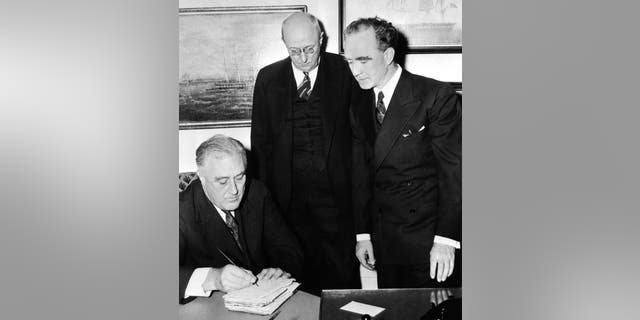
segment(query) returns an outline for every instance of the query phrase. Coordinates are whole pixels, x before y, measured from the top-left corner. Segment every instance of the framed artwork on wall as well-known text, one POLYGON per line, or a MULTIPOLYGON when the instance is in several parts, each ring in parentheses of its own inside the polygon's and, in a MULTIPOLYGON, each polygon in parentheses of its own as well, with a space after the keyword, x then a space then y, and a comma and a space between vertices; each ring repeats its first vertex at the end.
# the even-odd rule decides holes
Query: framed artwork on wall
MULTIPOLYGON (((349 23, 362 17, 373 17, 377 16, 391 22, 407 39, 408 52, 462 53, 462 0, 340 0, 339 10, 340 14, 340 35, 342 39, 342 31, 349 23)), ((343 44, 340 40, 340 51, 343 51, 343 44)))
POLYGON ((286 49, 281 42, 281 22, 292 13, 298 11, 307 12, 307 6, 280 6, 197 8, 179 9, 179 129, 194 129, 224 127, 250 127, 253 89, 256 75, 260 68, 288 55, 286 49))

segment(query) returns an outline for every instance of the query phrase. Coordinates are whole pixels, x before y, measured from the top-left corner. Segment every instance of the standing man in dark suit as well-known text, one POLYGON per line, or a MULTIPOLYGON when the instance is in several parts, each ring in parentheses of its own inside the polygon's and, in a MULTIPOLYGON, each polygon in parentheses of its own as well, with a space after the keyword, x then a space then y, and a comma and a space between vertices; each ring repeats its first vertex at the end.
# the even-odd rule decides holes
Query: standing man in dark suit
POLYGON ((282 23, 282 39, 289 53, 289 57, 265 67, 258 72, 253 99, 251 142, 252 153, 256 156, 259 179, 265 182, 274 195, 277 202, 301 243, 305 257, 305 274, 301 283, 302 290, 318 295, 321 289, 334 288, 358 288, 357 265, 354 255, 355 235, 351 199, 351 132, 348 112, 353 90, 360 91, 343 58, 337 55, 321 51, 324 35, 319 22, 313 15, 305 13, 294 13, 282 23))
POLYGON ((368 179, 372 195, 369 213, 359 220, 356 256, 365 267, 377 270, 379 287, 420 287, 459 286, 459 259, 455 259, 456 248, 460 248, 461 222, 461 98, 449 85, 402 70, 394 60, 398 33, 391 23, 379 18, 358 19, 348 25, 344 32, 345 46, 344 56, 361 88, 369 89, 369 108, 353 109, 355 147, 353 156, 363 164, 354 166, 354 177, 368 179), (458 273, 451 277, 454 270, 458 273))
POLYGON ((237 140, 221 135, 216 135, 199 145, 196 154, 199 180, 195 180, 179 195, 179 303, 185 303, 198 296, 209 296, 213 290, 231 291, 245 287, 262 278, 299 277, 302 271, 302 254, 296 240, 278 211, 265 186, 260 181, 246 181, 245 169, 247 161, 244 147, 237 140))

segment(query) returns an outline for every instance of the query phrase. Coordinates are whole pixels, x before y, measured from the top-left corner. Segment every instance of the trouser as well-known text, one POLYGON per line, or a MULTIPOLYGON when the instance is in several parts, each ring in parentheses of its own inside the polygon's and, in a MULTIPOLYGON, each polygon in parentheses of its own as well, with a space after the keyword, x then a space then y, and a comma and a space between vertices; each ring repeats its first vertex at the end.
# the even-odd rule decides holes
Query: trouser
POLYGON ((442 282, 430 278, 430 267, 429 263, 408 265, 376 263, 376 267, 378 284, 378 288, 432 288, 461 287, 461 268, 462 262, 460 250, 456 250, 454 265, 454 270, 451 276, 442 282))
POLYGON ((336 289, 359 288, 357 261, 355 257, 355 236, 351 228, 344 226, 350 219, 341 216, 341 210, 337 207, 326 176, 318 177, 322 172, 317 172, 304 175, 308 183, 297 181, 294 185, 291 204, 287 214, 294 231, 300 242, 304 253, 304 275, 301 281, 301 289, 311 294, 320 295, 322 289, 336 289))

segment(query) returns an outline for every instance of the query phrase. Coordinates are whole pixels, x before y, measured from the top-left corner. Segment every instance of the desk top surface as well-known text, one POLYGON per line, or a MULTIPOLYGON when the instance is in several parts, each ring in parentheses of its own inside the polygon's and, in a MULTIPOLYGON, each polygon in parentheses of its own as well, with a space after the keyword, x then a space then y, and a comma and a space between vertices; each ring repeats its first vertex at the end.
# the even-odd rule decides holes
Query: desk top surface
MULTIPOLYGON (((222 296, 225 294, 221 292, 214 292, 210 298, 198 298, 184 305, 179 305, 179 315, 178 319, 183 320, 265 320, 270 318, 274 314, 265 316, 227 310, 224 306, 224 302, 222 296)), ((287 319, 306 320, 317 320, 319 317, 319 312, 320 298, 302 291, 298 291, 276 310, 276 312, 281 311, 277 316, 275 320, 287 319)))
POLYGON ((347 320, 360 319, 359 315, 339 309, 350 302, 353 301, 385 308, 383 312, 373 319, 420 319, 432 306, 431 302, 437 305, 449 299, 462 297, 462 292, 461 288, 417 288, 415 289, 389 289, 367 290, 337 290, 323 291, 322 295, 321 310, 321 320, 347 320))
MULTIPOLYGON (((340 308, 351 301, 355 301, 381 307, 386 309, 376 319, 418 319, 431 308, 431 303, 439 304, 445 300, 462 296, 462 288, 447 288, 435 289, 423 288, 421 289, 392 289, 362 290, 358 289, 348 290, 329 290, 323 292, 322 303, 320 298, 302 291, 298 291, 281 306, 276 312, 281 311, 274 320, 308 320, 329 319, 333 320, 348 319, 360 319, 359 315, 341 310, 340 308)), ((198 298, 184 305, 179 305, 179 320, 267 320, 274 314, 263 316, 240 312, 229 311, 224 306, 221 292, 214 292, 210 298, 198 298)))

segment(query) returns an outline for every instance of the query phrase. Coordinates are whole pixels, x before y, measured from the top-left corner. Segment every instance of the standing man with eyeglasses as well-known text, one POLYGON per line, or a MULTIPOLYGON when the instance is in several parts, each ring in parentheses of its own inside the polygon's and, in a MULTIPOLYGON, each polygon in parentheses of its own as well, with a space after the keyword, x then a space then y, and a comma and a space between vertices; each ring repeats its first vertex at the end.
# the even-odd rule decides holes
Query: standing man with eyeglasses
POLYGON ((324 34, 317 18, 307 13, 294 13, 282 23, 282 39, 289 53, 288 57, 265 67, 259 71, 254 89, 251 136, 251 147, 259 179, 266 183, 301 243, 305 258, 304 276, 301 280, 301 288, 310 293, 319 295, 322 289, 338 288, 359 288, 358 265, 354 255, 355 236, 351 197, 351 132, 348 114, 352 96, 360 91, 343 58, 338 55, 321 51, 324 34))

